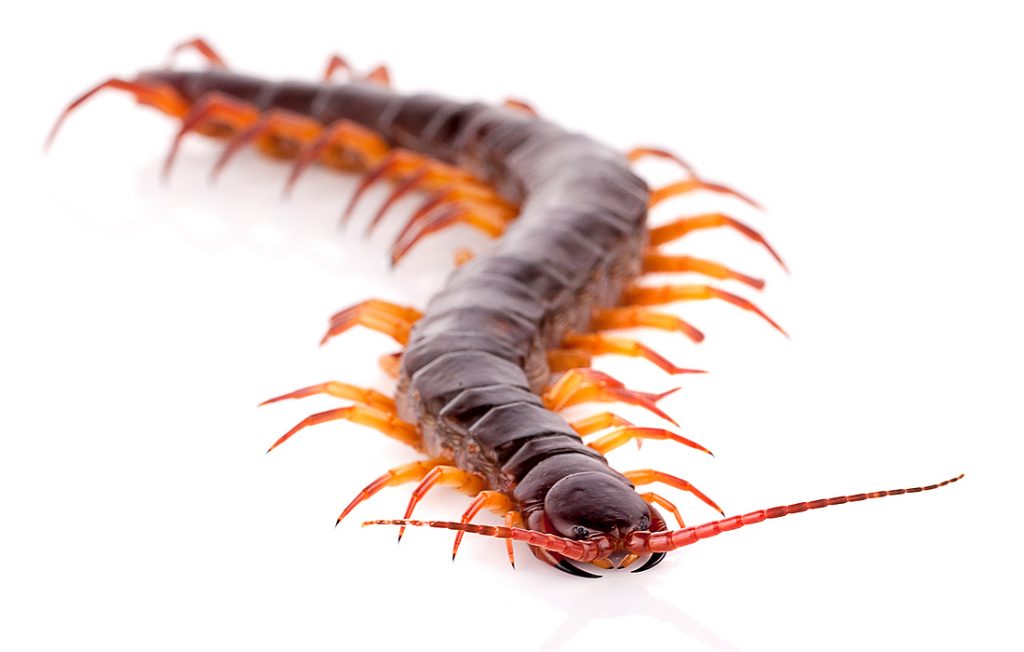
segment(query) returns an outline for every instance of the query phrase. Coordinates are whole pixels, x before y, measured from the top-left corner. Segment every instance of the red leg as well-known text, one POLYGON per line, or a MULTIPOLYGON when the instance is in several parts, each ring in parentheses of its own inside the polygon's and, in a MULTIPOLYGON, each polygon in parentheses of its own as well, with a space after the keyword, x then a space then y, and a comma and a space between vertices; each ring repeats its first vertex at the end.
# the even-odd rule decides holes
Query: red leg
POLYGON ((421 155, 405 150, 392 150, 374 167, 367 172, 360 181, 342 215, 342 223, 347 223, 359 201, 368 189, 379 180, 405 176, 426 164, 426 159, 421 155))
POLYGON ((680 528, 686 527, 684 520, 679 510, 674 503, 654 492, 640 493, 640 497, 650 504, 654 505, 658 505, 670 511, 674 516, 680 528))
POLYGON ((461 203, 457 203, 444 209, 423 225, 416 233, 405 240, 397 239, 391 251, 391 265, 395 265, 423 238, 455 224, 462 223, 481 231, 493 238, 500 237, 508 223, 508 218, 498 212, 485 207, 476 207, 461 203))
POLYGON ((627 443, 631 440, 644 439, 670 440, 713 456, 710 450, 696 442, 664 429, 627 426, 618 428, 588 445, 603 455, 627 443))
POLYGON ((625 477, 636 485, 646 485, 656 482, 660 482, 692 494, 713 509, 724 515, 724 513, 718 505, 706 495, 687 481, 672 475, 662 472, 649 469, 642 469, 622 473, 625 477))
POLYGON ((400 420, 396 416, 365 406, 352 406, 313 414, 302 421, 281 437, 268 449, 268 453, 286 441, 299 431, 309 426, 336 420, 347 420, 374 428, 385 434, 414 448, 419 449, 421 444, 421 437, 416 427, 400 420))
POLYGON ((623 307, 617 308, 595 310, 590 326, 596 331, 643 327, 654 328, 664 330, 681 332, 694 342, 701 342, 704 338, 703 333, 685 321, 673 315, 655 312, 637 307, 623 307))
POLYGON ((168 56, 166 67, 171 67, 177 55, 186 50, 194 50, 210 63, 212 67, 225 69, 228 67, 224 60, 204 38, 197 37, 178 44, 172 48, 168 56))
POLYGON ((681 167, 690 175, 695 178, 698 176, 693 166, 677 155, 669 151, 662 149, 647 147, 638 147, 629 151, 626 156, 630 162, 635 162, 646 157, 656 157, 672 161, 676 163, 681 167))
POLYGON ((509 108, 534 117, 538 117, 539 114, 535 108, 525 101, 513 98, 507 98, 502 105, 507 108, 509 108))
POLYGON ((602 372, 592 369, 575 369, 567 372, 545 391, 542 398, 546 407, 553 411, 559 411, 569 406, 591 401, 608 402, 620 402, 640 406, 671 423, 678 426, 676 422, 656 405, 657 401, 675 392, 678 388, 659 394, 651 394, 628 389, 621 382, 602 372))
POLYGON ((654 207, 669 198, 699 190, 703 190, 721 194, 731 195, 758 209, 764 210, 759 203, 745 195, 724 185, 705 181, 698 178, 692 177, 665 186, 654 190, 650 193, 649 206, 654 207))
POLYGON ((395 242, 403 242, 408 240, 411 234, 422 231, 424 222, 433 222, 439 219, 441 215, 449 215, 454 206, 460 206, 484 211, 496 221, 506 223, 516 217, 518 209, 497 196, 495 192, 471 179, 461 179, 447 185, 430 196, 410 217, 396 237, 395 242))
POLYGON ((375 390, 363 388, 348 384, 335 381, 327 382, 299 389, 292 392, 269 399, 259 404, 262 406, 290 399, 296 399, 321 394, 326 394, 339 398, 356 401, 383 412, 394 414, 396 410, 395 400, 375 390))
POLYGON ((365 170, 375 165, 385 157, 389 149, 387 143, 377 134, 355 123, 345 120, 339 120, 324 129, 318 137, 296 156, 296 160, 282 193, 287 197, 303 172, 313 163, 319 160, 325 164, 346 171, 365 170))
MULTIPOLYGON (((486 487, 486 483, 482 477, 454 466, 440 465, 430 470, 413 492, 406 510, 404 518, 409 519, 418 503, 423 497, 428 492, 436 485, 448 486, 470 495, 475 495, 486 487)), ((399 531, 398 539, 400 542, 406 528, 402 527, 399 531)))
POLYGON ((426 177, 428 172, 428 166, 424 165, 395 186, 392 192, 381 206, 367 225, 364 234, 365 237, 369 237, 378 224, 382 221, 388 211, 397 201, 410 192, 418 188, 426 177))
POLYGON ((357 505, 376 494, 385 487, 392 487, 411 482, 420 481, 432 469, 447 461, 443 459, 437 458, 428 460, 419 461, 392 468, 369 484, 346 506, 337 519, 336 525, 340 523, 357 505))
POLYGON ((330 327, 322 339, 321 344, 357 325, 362 325, 390 336, 400 344, 406 344, 411 326, 422 317, 422 313, 416 309, 378 300, 368 300, 334 314, 330 319, 330 327))
POLYGON ((192 131, 215 137, 225 137, 244 129, 259 119, 259 112, 254 106, 218 93, 211 93, 200 100, 190 109, 173 141, 164 163, 162 175, 165 181, 169 178, 178 151, 183 138, 192 131))
POLYGON ((324 82, 331 81, 337 71, 344 71, 350 79, 352 76, 352 69, 346 60, 339 55, 335 54, 332 54, 329 60, 322 78, 324 82))
POLYGON ((363 80, 386 87, 391 87, 390 77, 390 73, 385 65, 381 64, 376 67, 364 76, 363 80))
POLYGON ((250 143, 257 142, 264 153, 279 158, 290 158, 296 156, 304 145, 313 140, 322 130, 319 123, 299 115, 284 111, 272 111, 263 115, 247 128, 240 131, 229 143, 211 171, 210 179, 214 182, 225 166, 241 148, 250 143))
POLYGON ((643 271, 659 273, 667 272, 696 273, 722 280, 735 280, 759 290, 764 287, 764 281, 735 271, 723 265, 710 261, 689 256, 665 254, 655 249, 649 249, 643 256, 643 271))
POLYGON ((759 308, 748 300, 731 293, 706 285, 685 285, 649 286, 630 286, 623 294, 623 303, 631 305, 651 305, 664 304, 682 301, 720 299, 759 316, 781 333, 788 337, 786 331, 759 308))
POLYGON ((188 103, 172 88, 165 84, 143 79, 131 80, 126 80, 119 78, 110 78, 90 89, 71 102, 59 116, 51 130, 44 145, 44 151, 48 150, 68 115, 101 91, 107 89, 123 90, 132 94, 139 103, 154 107, 166 114, 176 117, 181 117, 188 112, 188 103))
POLYGON ((675 365, 645 345, 635 340, 626 338, 612 337, 599 334, 590 334, 568 333, 563 337, 563 345, 570 348, 576 348, 585 350, 595 354, 614 354, 645 358, 670 374, 693 373, 705 373, 704 371, 679 367, 675 365))
MULTIPOLYGON (((463 515, 460 522, 468 524, 484 508, 506 516, 506 524, 509 515, 514 513, 512 502, 507 495, 496 491, 485 490, 478 493, 463 515)), ((456 535, 452 551, 452 559, 455 559, 465 531, 459 531, 456 535)), ((514 553, 512 541, 506 540, 508 555, 514 568, 514 553)))
POLYGON ((761 234, 738 220, 720 213, 713 213, 678 218, 674 222, 650 229, 650 244, 656 246, 678 239, 693 231, 712 228, 727 227, 734 229, 750 239, 762 245, 779 264, 783 269, 788 271, 787 267, 779 255, 761 234))

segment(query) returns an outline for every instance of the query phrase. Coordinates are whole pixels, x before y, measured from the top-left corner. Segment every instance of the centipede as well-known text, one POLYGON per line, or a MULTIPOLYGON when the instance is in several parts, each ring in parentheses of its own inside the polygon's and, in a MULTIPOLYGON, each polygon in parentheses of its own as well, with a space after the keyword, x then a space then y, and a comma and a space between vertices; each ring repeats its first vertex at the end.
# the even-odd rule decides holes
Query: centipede
POLYGON ((728 186, 708 180, 668 148, 645 146, 622 152, 553 123, 520 99, 493 105, 394 91, 384 65, 360 74, 343 57, 333 54, 320 81, 272 81, 235 72, 204 38, 193 38, 173 47, 172 54, 193 50, 209 65, 199 70, 180 70, 171 65, 102 81, 76 98, 61 112, 45 143, 48 150, 68 116, 100 91, 117 90, 180 122, 162 171, 169 176, 182 140, 193 132, 227 143, 211 174, 218 175, 238 152, 251 145, 270 157, 292 160, 286 193, 314 163, 360 178, 340 220, 346 224, 373 185, 386 182, 392 189, 365 227, 374 231, 402 197, 417 197, 422 201, 403 224, 388 254, 393 266, 431 235, 460 223, 488 235, 491 244, 475 253, 460 249, 444 287, 422 308, 372 298, 332 314, 322 344, 357 326, 384 333, 403 348, 380 358, 381 367, 395 380, 392 394, 331 379, 266 400, 263 405, 323 394, 346 403, 307 417, 273 443, 268 453, 308 427, 342 420, 366 426, 415 449, 420 458, 390 469, 367 484, 341 511, 337 524, 384 488, 416 484, 402 518, 365 520, 364 526, 397 526, 399 540, 407 526, 454 530, 453 560, 466 533, 504 540, 509 562, 515 567, 514 541, 525 543, 536 558, 561 571, 584 579, 601 576, 587 569, 646 571, 659 564, 668 553, 725 532, 806 511, 865 500, 929 491, 957 482, 961 475, 933 484, 803 501, 727 517, 712 498, 681 477, 657 469, 615 470, 606 455, 627 444, 660 439, 709 455, 707 447, 679 433, 678 423, 658 405, 666 395, 637 390, 592 366, 594 356, 613 355, 638 357, 671 375, 704 373, 677 365, 648 346, 616 331, 641 328, 668 330, 699 344, 704 333, 665 306, 701 300, 727 303, 785 335, 783 328, 751 300, 711 283, 729 282, 760 291, 765 282, 712 260, 669 253, 664 246, 697 231, 720 229, 743 236, 785 269, 781 256, 757 230, 724 212, 685 215, 659 226, 648 226, 651 209, 672 197, 701 192, 730 197, 760 209, 756 201, 728 186), (415 507, 438 485, 464 493, 472 499, 459 520, 416 520, 415 507), (700 525, 688 525, 673 500, 649 488, 658 484, 693 496, 721 516, 700 525), (633 405, 660 425, 638 425, 607 409, 570 422, 562 413, 572 406, 591 403, 633 405), (654 189, 634 171, 637 161, 661 158, 679 169, 679 180, 654 189), (678 273, 703 276, 707 283, 652 284, 647 276, 678 273), (487 525, 474 522, 485 509, 505 524, 487 525))

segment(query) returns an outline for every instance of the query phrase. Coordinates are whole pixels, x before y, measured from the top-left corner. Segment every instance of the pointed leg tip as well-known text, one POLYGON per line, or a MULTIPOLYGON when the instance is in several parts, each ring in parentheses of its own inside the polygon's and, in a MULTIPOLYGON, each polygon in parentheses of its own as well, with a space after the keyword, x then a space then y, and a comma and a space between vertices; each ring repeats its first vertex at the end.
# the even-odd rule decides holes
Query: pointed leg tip
POLYGON ((704 370, 685 368, 676 367, 672 367, 670 371, 671 375, 690 374, 707 374, 708 372, 704 370))
POLYGON ((653 400, 656 403, 667 397, 680 391, 681 387, 675 387, 653 396, 653 400))

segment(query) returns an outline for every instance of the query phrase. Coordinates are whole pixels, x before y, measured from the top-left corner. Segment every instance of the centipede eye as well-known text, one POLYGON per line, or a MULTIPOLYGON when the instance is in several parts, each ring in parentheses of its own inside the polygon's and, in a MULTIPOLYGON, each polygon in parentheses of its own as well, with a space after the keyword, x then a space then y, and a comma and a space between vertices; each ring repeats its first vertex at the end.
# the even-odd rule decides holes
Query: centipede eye
POLYGON ((572 527, 572 534, 575 539, 584 539, 588 537, 590 533, 588 529, 582 526, 576 526, 572 527))
POLYGON ((642 516, 639 521, 637 527, 638 530, 645 531, 649 529, 650 525, 650 520, 648 516, 642 516))

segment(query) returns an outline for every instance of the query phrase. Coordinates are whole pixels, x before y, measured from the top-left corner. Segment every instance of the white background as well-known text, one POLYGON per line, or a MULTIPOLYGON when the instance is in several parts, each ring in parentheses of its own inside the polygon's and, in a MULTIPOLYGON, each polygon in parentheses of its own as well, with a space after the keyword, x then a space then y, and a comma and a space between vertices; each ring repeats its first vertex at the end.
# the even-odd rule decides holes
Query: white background
MULTIPOLYGON (((454 4, 288 3, 270 6, 180 1, 153 8, 140 3, 31 3, 12 9, 3 23, 3 217, 0 221, 0 419, 0 648, 7 650, 420 649, 583 650, 612 648, 710 650, 1019 649, 1020 563, 1021 342, 1022 128, 1020 19, 1008 4, 795 4, 585 3, 454 4), (47 159, 39 151, 50 122, 73 95, 104 77, 159 65, 173 42, 205 33, 239 69, 271 77, 316 78, 329 52, 341 51, 362 68, 386 60, 399 89, 497 101, 511 95, 531 101, 546 116, 618 147, 657 143, 685 154, 707 177, 734 184, 770 207, 763 215, 727 198, 695 197, 658 207, 654 221, 712 208, 728 210, 765 231, 793 269, 788 277, 758 248, 732 233, 698 234, 673 248, 716 258, 769 280, 759 303, 790 330, 791 341, 728 305, 680 305, 678 311, 709 333, 699 348, 671 334, 643 333, 643 338, 680 363, 710 369, 662 405, 718 456, 713 459, 660 442, 611 454, 618 469, 652 466, 687 477, 732 512, 836 494, 929 483, 965 472, 964 482, 934 493, 842 507, 765 524, 681 550, 653 572, 585 582, 550 570, 520 548, 518 569, 508 568, 501 543, 467 536, 457 563, 449 562, 450 533, 414 531, 396 548, 393 529, 359 529, 362 518, 399 516, 409 490, 385 490, 335 530, 334 517, 364 483, 414 454, 371 430, 341 423, 308 430, 268 457, 267 445, 305 415, 339 403, 321 398, 255 409, 265 397, 331 378, 388 389, 374 360, 395 347, 376 333, 354 332, 321 349, 315 345, 331 311, 370 296, 421 304, 441 285, 456 245, 484 246, 483 238, 462 229, 431 239, 393 275, 385 267, 386 238, 399 226, 398 214, 369 242, 334 225, 353 182, 321 169, 308 174, 289 204, 278 201, 286 167, 246 152, 213 188, 204 179, 219 146, 197 137, 187 141, 170 186, 160 186, 158 170, 174 123, 111 92, 73 116, 47 159)), ((604 359, 598 364, 649 390, 674 382, 643 362, 604 359)), ((420 505, 422 516, 456 518, 467 499, 440 489, 420 505)), ((695 523, 714 515, 694 500, 667 490, 695 523)), ((672 168, 650 164, 643 172, 668 181, 672 168)))

